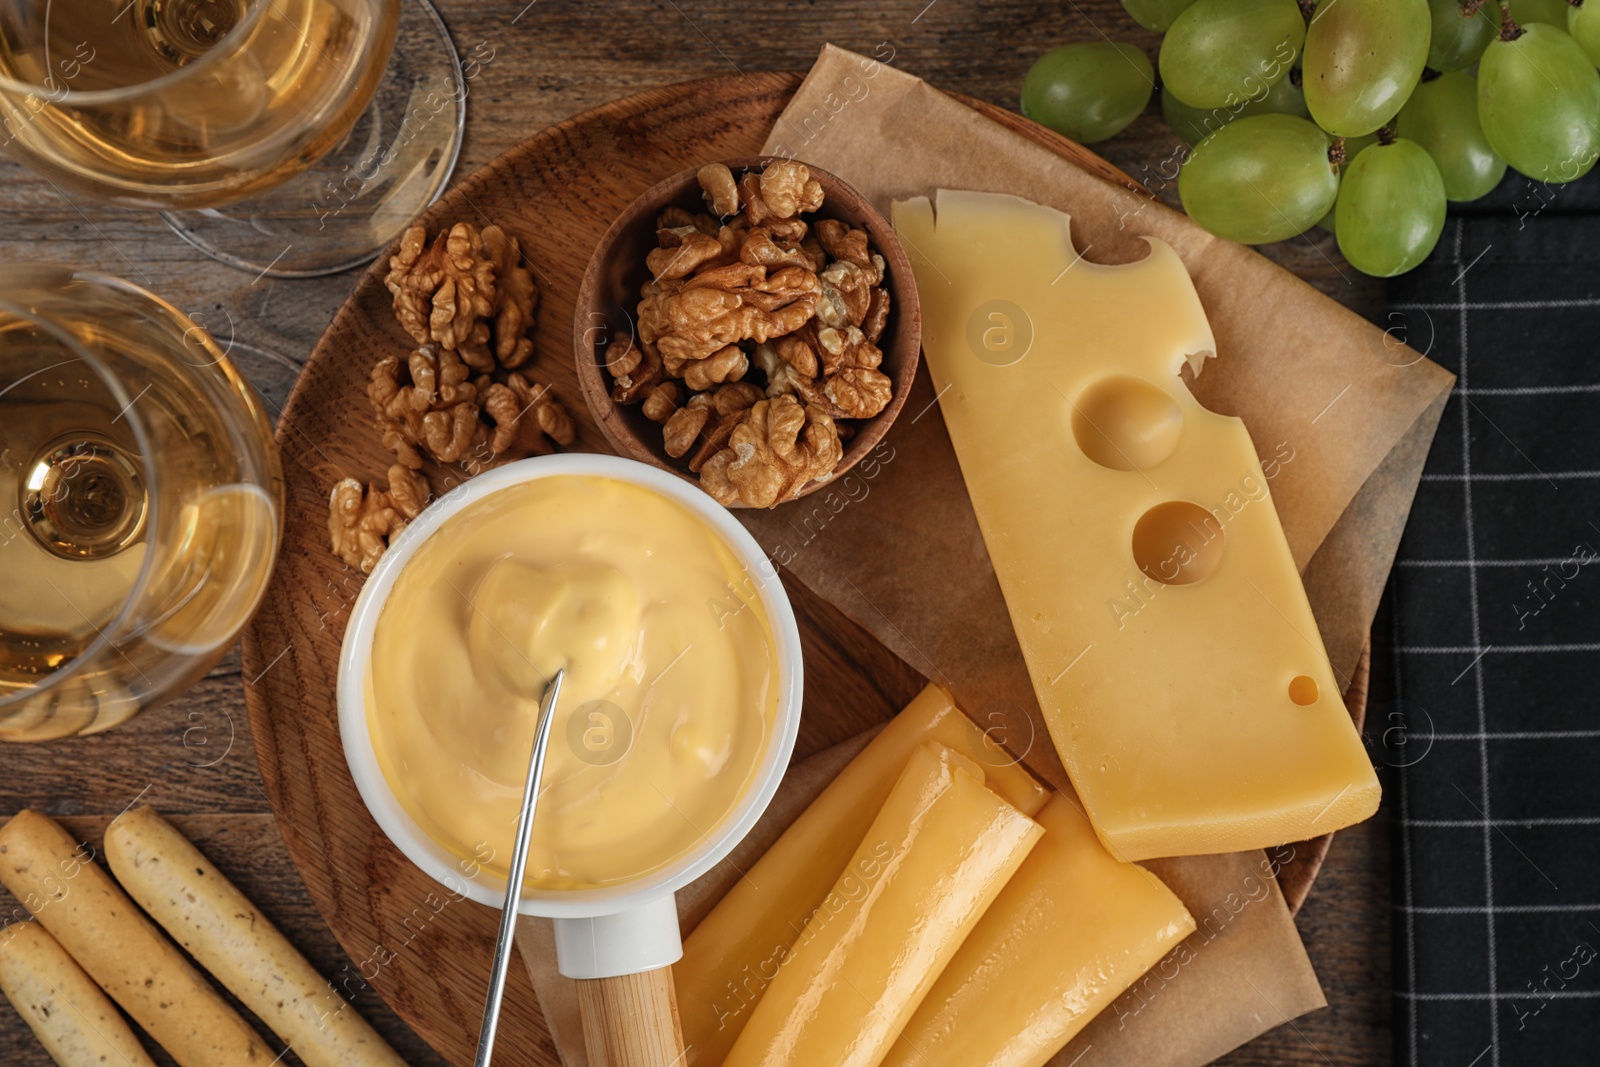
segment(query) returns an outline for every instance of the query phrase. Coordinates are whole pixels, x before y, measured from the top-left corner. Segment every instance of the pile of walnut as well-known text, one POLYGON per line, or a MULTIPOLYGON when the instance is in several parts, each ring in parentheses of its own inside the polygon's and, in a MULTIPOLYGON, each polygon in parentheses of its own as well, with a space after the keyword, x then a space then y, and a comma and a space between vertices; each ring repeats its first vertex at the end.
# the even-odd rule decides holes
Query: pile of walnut
POLYGON ((867 233, 834 219, 803 220, 823 206, 823 191, 804 164, 781 160, 737 180, 725 164, 709 164, 698 173, 705 203, 716 216, 670 207, 658 218, 658 247, 646 257, 651 279, 643 286, 638 311, 638 343, 613 344, 606 354, 616 403, 641 403, 645 416, 662 425, 665 451, 699 473, 702 487, 726 506, 770 507, 793 498, 811 481, 834 472, 852 429, 847 420, 871 418, 886 408, 894 392, 891 380, 879 369, 883 355, 877 346, 890 312, 884 261, 869 245, 867 233))
POLYGON ((419 513, 429 494, 427 480, 418 472, 425 460, 460 465, 470 476, 501 461, 549 452, 576 439, 572 420, 549 387, 521 370, 532 356, 531 330, 539 295, 530 271, 522 264, 519 242, 496 226, 478 227, 460 222, 429 243, 422 225, 405 231, 385 279, 398 322, 419 346, 404 359, 394 354, 378 361, 371 370, 367 390, 379 436, 398 461, 389 470, 387 491, 347 478, 335 485, 330 498, 329 533, 334 552, 349 565, 369 573, 388 544, 419 513))

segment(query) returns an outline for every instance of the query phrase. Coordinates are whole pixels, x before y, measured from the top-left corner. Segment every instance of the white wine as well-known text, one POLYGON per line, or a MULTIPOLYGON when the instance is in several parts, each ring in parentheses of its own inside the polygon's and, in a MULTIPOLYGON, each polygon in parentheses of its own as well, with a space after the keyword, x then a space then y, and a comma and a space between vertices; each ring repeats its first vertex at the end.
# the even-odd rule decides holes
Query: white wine
POLYGON ((104 729, 192 681, 220 655, 257 605, 271 571, 280 535, 281 483, 267 422, 251 391, 212 341, 180 312, 124 282, 55 268, 16 268, 0 274, 0 576, 0 740, 31 740, 104 729))
MULTIPOLYGON (((0 530, 0 566, 7 578, 0 586, 0 689, 34 685, 83 653, 99 633, 112 626, 142 572, 146 555, 145 520, 149 510, 144 477, 145 451, 133 437, 129 421, 113 422, 120 408, 88 369, 68 366, 45 371, 7 395, 25 394, 6 406, 5 453, 0 458, 0 501, 9 506, 0 530), (39 394, 67 394, 46 400, 39 394)), ((0 365, 16 366, 18 340, 13 322, 0 324, 0 365)), ((21 356, 34 366, 38 349, 21 356)))
POLYGON ((344 138, 376 89, 393 45, 399 0, 50 0, 40 3, 0 2, 0 114, 6 146, 53 180, 114 203, 168 209, 211 207, 244 198, 303 170, 344 138))
POLYGON ((154 582, 148 596, 151 605, 142 621, 145 638, 163 651, 200 657, 218 650, 238 634, 264 592, 275 556, 280 525, 274 496, 258 485, 235 483, 210 487, 185 500, 171 542, 158 548, 154 582))

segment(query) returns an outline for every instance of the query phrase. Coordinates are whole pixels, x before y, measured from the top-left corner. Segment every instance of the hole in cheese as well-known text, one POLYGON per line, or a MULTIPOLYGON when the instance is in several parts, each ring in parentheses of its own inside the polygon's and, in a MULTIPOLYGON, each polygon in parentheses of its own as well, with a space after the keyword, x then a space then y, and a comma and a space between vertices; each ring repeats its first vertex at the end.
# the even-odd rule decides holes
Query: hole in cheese
POLYGON ((1288 693, 1291 700, 1298 706, 1310 706, 1318 701, 1319 693, 1318 685, 1314 679, 1305 675, 1300 675, 1291 680, 1288 687, 1288 693))
POLYGON ((1213 573, 1223 558, 1225 536, 1221 523, 1211 512, 1189 501, 1169 501, 1149 509, 1137 522, 1132 536, 1132 549, 1135 563, 1146 575, 1165 585, 1185 585, 1199 582, 1213 573))
POLYGON ((1125 471, 1145 470, 1160 464, 1176 450, 1182 434, 1183 415, 1175 399, 1164 390, 1142 379, 1125 375, 1111 375, 1091 383, 1073 403, 1072 430, 1078 446, 1090 460, 1104 467, 1125 471))

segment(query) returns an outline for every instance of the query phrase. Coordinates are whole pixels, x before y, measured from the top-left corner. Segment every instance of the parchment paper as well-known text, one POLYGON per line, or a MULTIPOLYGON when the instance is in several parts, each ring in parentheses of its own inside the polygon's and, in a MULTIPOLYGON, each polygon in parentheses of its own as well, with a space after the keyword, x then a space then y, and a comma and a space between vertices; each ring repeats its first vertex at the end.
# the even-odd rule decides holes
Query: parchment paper
MULTIPOLYGON (((1269 485, 1297 563, 1305 573, 1326 541, 1336 562, 1320 561, 1308 591, 1335 670, 1344 680, 1351 678, 1389 571, 1452 375, 1250 249, 1215 238, 1160 202, 1101 180, 906 73, 829 45, 775 126, 764 151, 813 163, 845 179, 886 213, 893 201, 947 187, 1018 194, 1072 214, 1075 243, 1091 261, 1124 262, 1143 256, 1142 235, 1165 239, 1184 259, 1210 319, 1219 349, 1191 388, 1210 409, 1243 418, 1272 477, 1269 485), (1338 521, 1381 465, 1384 474, 1342 530, 1338 521)), ((778 561, 911 662, 950 687, 964 708, 993 703, 1034 708, 1034 699, 959 472, 925 380, 886 439, 893 461, 841 478, 836 487, 767 513, 740 515, 778 561), (884 556, 861 551, 863 536, 892 551, 884 556)))
MULTIPOLYGON (((1249 249, 1215 239, 1160 203, 1103 181, 967 108, 910 75, 828 45, 766 143, 766 152, 814 163, 849 181, 887 214, 891 201, 944 187, 1015 193, 1071 213, 1076 244, 1092 261, 1123 262, 1142 256, 1141 234, 1163 238, 1184 258, 1211 321, 1219 350, 1192 387, 1206 407, 1244 418, 1271 478, 1272 493, 1337 674, 1354 674, 1453 376, 1249 249)), ((960 704, 1047 782, 1071 790, 1048 736, 931 387, 924 372, 889 436, 869 459, 828 488, 771 512, 738 513, 772 557, 913 665, 951 690, 960 704)), ((1201 927, 1051 1062, 1059 1067, 1199 1067, 1278 1024, 1326 1004, 1264 853, 1151 861, 1201 927)), ((866 741, 864 735, 792 769, 772 808, 733 858, 678 895, 686 931, 723 894, 746 860, 764 850, 866 741)), ((586 1065, 572 986, 556 974, 548 922, 524 919, 518 940, 565 1064, 586 1065)))

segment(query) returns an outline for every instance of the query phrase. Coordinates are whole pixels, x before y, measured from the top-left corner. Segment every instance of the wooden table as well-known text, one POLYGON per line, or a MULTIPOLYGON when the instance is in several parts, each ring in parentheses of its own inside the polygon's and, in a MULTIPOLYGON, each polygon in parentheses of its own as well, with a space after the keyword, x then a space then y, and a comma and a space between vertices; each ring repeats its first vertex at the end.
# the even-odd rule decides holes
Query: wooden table
MULTIPOLYGON (((867 54, 886 41, 895 65, 937 84, 1012 108, 1030 62, 1049 47, 1072 40, 1129 40, 1155 55, 1157 36, 1138 29, 1115 0, 983 0, 826 0, 761 6, 726 0, 616 0, 603 4, 532 0, 442 0, 441 11, 462 54, 483 42, 495 55, 471 86, 465 145, 456 175, 465 175, 545 125, 632 91, 731 70, 805 70, 826 40, 867 54)), ((105 736, 0 749, 0 817, 29 805, 61 818, 71 829, 97 842, 106 821, 135 802, 152 803, 175 820, 331 978, 351 965, 311 903, 282 843, 258 776, 243 703, 245 685, 236 651, 190 692, 105 736)), ((19 165, 0 162, 0 255, 6 260, 63 262, 121 275, 168 298, 221 335, 274 355, 237 359, 276 411, 306 355, 354 283, 353 273, 314 280, 254 279, 208 260, 173 235, 155 215, 110 209, 63 196, 19 165)), ((1298 922, 1331 1007, 1276 1029, 1220 1062, 1232 1065, 1374 1065, 1390 1060, 1389 847, 1385 814, 1339 836, 1298 922)), ((1339 258, 1330 236, 1268 248, 1277 261, 1369 318, 1381 312, 1383 287, 1347 270, 1348 284, 1330 265, 1339 258)), ((1151 183, 1178 143, 1161 120, 1158 102, 1127 131, 1097 150, 1135 177, 1151 183)), ((445 1064, 369 991, 355 1004, 416 1067, 445 1064)), ((49 1067, 49 1060, 14 1013, 0 1006, 0 1061, 14 1067, 49 1067)), ((17 905, 0 890, 5 916, 17 905)))

